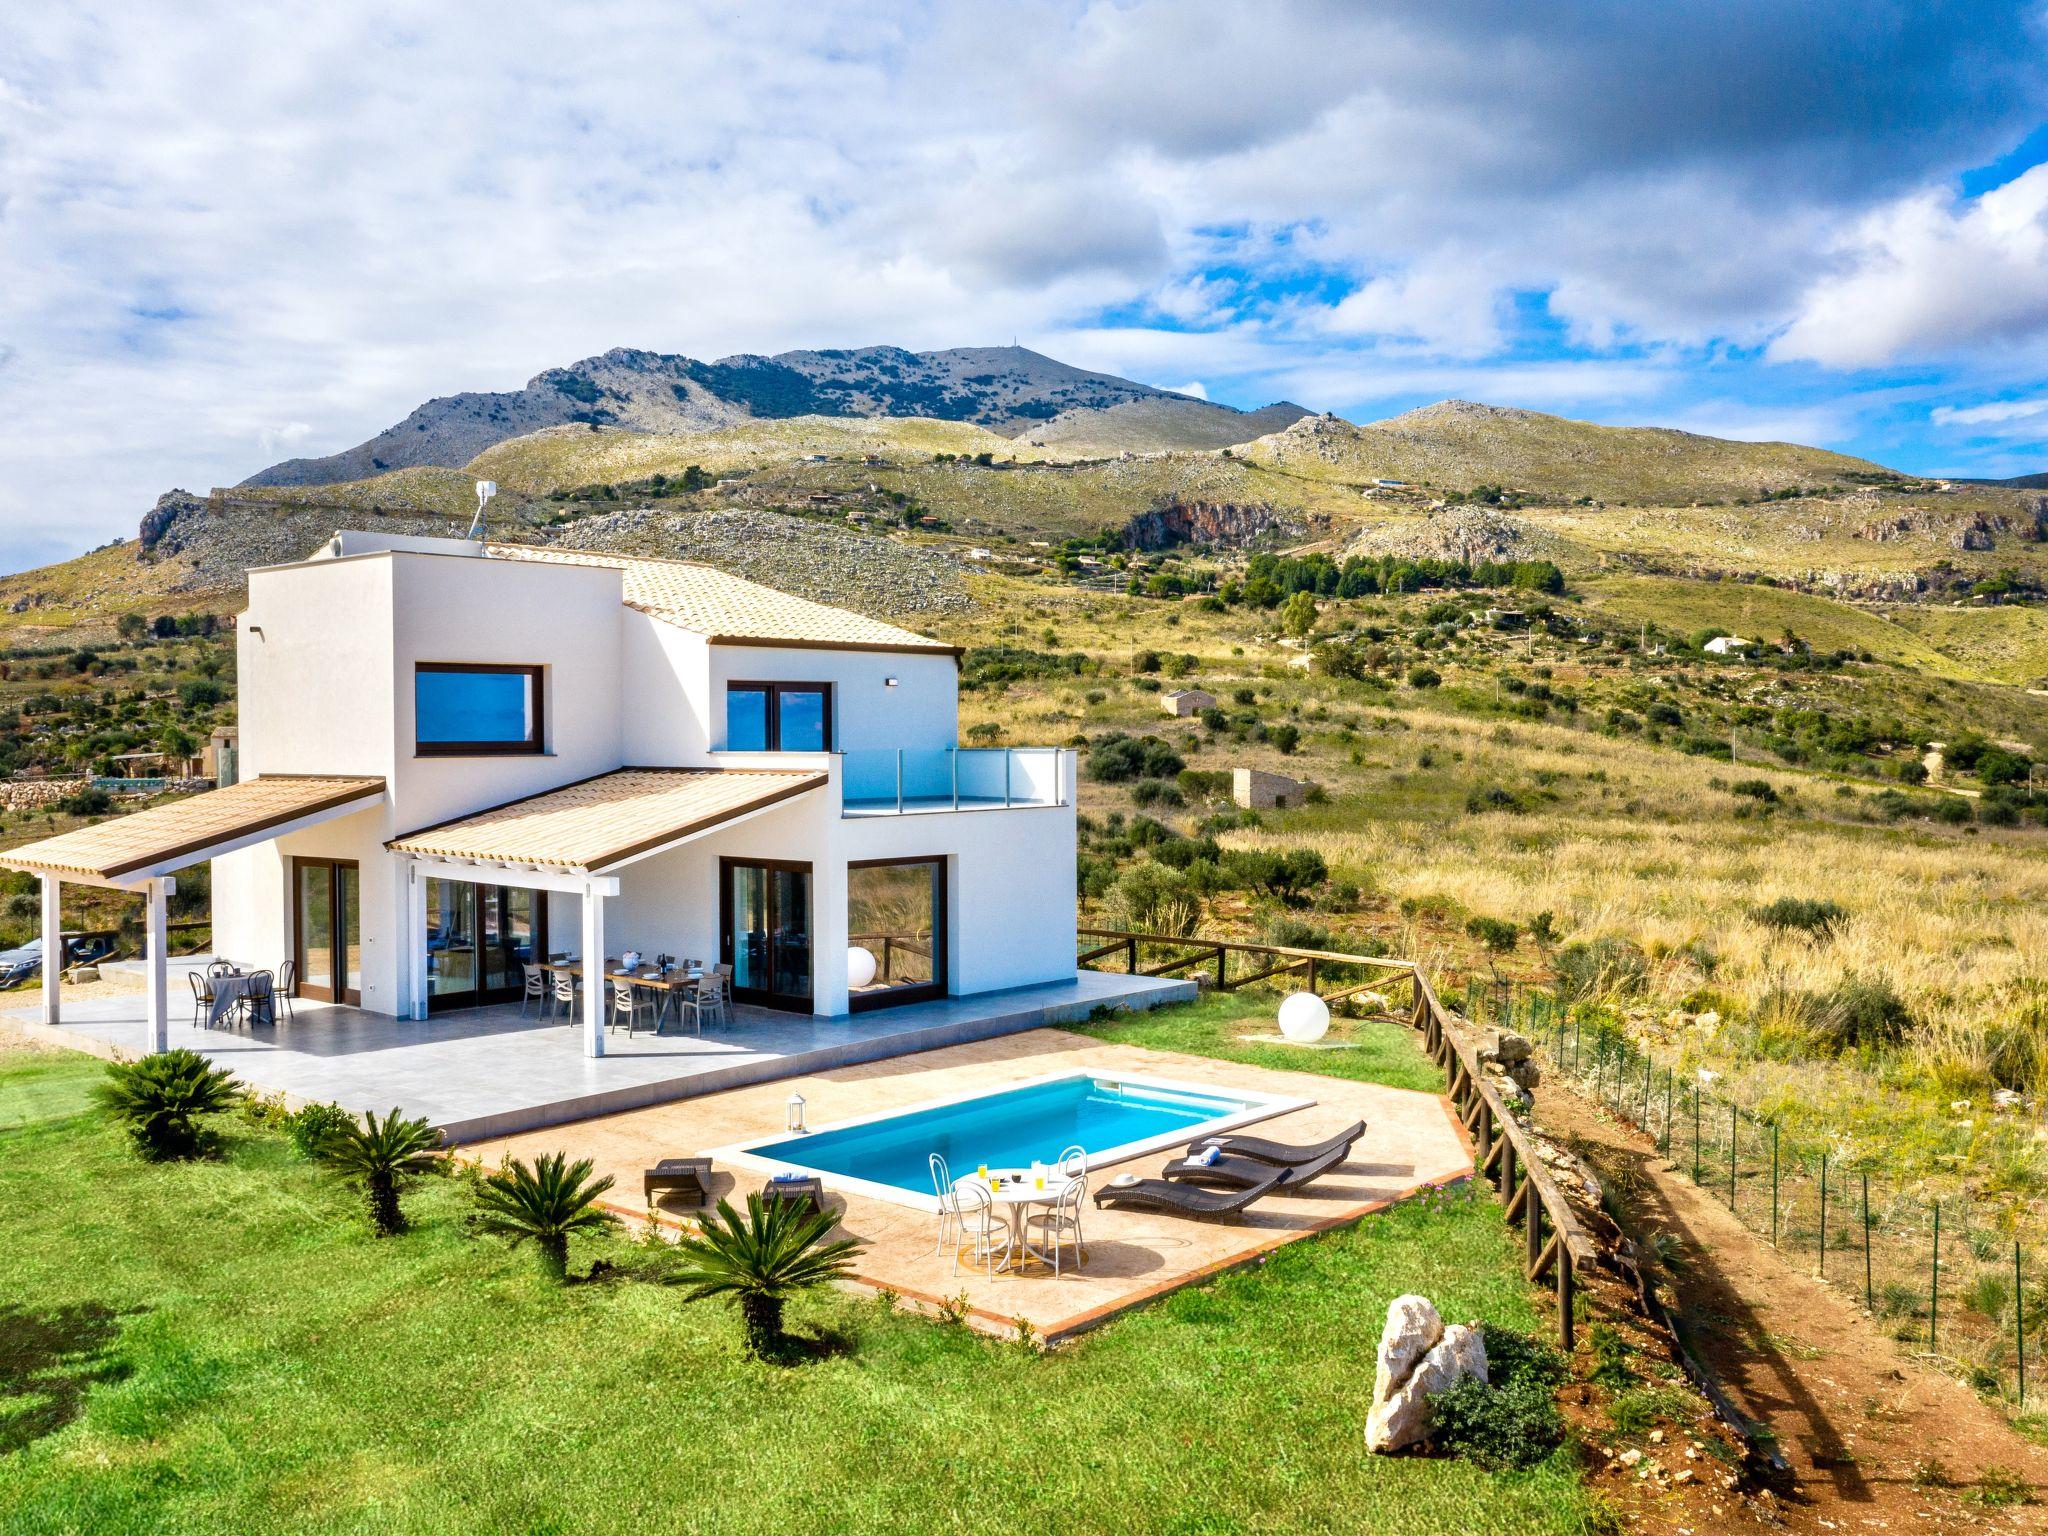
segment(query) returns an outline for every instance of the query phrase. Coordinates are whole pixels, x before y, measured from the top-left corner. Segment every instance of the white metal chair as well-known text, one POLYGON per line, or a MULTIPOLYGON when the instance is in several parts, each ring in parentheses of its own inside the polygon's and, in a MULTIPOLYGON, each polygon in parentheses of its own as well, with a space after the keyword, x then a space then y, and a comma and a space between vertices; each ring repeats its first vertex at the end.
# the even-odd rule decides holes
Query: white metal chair
POLYGON ((961 1206, 959 1193, 954 1188, 949 1168, 944 1157, 936 1152, 929 1155, 929 1164, 938 1206, 939 1220, 938 1239, 935 1252, 944 1252, 950 1239, 956 1241, 960 1225, 961 1206))
POLYGON ((544 1016, 548 1006, 548 993, 546 976, 536 964, 522 964, 523 979, 520 1015, 524 1018, 528 1005, 534 1005, 544 1016))
POLYGON ((995 1214, 993 1200, 987 1188, 977 1182, 956 1190, 957 1209, 953 1264, 957 1274, 962 1252, 972 1248, 975 1265, 993 1274, 1000 1261, 1007 1261, 1012 1245, 1012 1230, 1008 1222, 995 1214))
MULTIPOLYGON (((1086 1150, 1078 1144, 1072 1144, 1062 1151, 1055 1166, 1058 1174, 1064 1178, 1082 1180, 1085 1189, 1086 1176, 1088 1170, 1086 1150)), ((1077 1249, 1081 1241, 1079 1230, 1080 1207, 1076 1207, 1074 1215, 1076 1226, 1077 1249)))
POLYGON ((1068 1246, 1073 1249, 1078 1269, 1086 1262, 1081 1235, 1081 1212, 1087 1188, 1085 1173, 1067 1178, 1050 1207, 1036 1210, 1026 1216, 1024 1226, 1026 1243, 1031 1246, 1035 1237, 1036 1252, 1050 1258, 1057 1276, 1063 1272, 1063 1255, 1068 1246))

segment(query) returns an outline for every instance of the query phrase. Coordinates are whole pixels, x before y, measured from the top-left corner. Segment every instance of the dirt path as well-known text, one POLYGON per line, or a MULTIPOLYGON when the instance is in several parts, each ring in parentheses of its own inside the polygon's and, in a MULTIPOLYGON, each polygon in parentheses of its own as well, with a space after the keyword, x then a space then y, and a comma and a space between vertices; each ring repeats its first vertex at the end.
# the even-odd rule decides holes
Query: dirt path
POLYGON ((1672 1280, 1709 1362, 1747 1413, 1774 1433, 1797 1478, 1797 1489, 1780 1504, 1787 1531, 2048 1531, 2048 1451, 2029 1442, 1964 1385, 1901 1359, 1894 1345, 1844 1296, 1791 1264, 1661 1156, 1648 1139, 1560 1087, 1547 1084, 1538 1091, 1537 1121, 1544 1130, 1574 1145, 1615 1194, 1631 1235, 1668 1232, 1683 1245, 1684 1266, 1672 1265, 1672 1280), (2016 1476, 2032 1486, 2031 1503, 1999 1502, 1998 1484, 2016 1476))

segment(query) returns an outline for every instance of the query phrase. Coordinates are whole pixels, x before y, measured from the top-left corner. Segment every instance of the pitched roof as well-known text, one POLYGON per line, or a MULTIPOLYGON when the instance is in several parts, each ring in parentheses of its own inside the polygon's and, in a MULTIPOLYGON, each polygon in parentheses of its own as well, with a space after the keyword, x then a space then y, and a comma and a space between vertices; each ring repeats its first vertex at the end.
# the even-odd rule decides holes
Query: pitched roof
POLYGON ((552 547, 494 544, 488 547, 491 556, 543 563, 617 568, 623 573, 625 605, 665 622, 705 635, 715 643, 768 645, 959 654, 959 648, 861 614, 807 600, 707 566, 681 561, 552 547))
POLYGON ((385 790, 382 777, 263 775, 233 785, 145 809, 0 852, 0 866, 96 880, 116 880, 150 871, 164 872, 196 863, 272 829, 307 818, 350 813, 385 790))
POLYGON ((537 865, 587 872, 598 871, 825 784, 826 773, 791 770, 628 768, 587 779, 406 834, 386 844, 392 851, 420 856, 537 865))

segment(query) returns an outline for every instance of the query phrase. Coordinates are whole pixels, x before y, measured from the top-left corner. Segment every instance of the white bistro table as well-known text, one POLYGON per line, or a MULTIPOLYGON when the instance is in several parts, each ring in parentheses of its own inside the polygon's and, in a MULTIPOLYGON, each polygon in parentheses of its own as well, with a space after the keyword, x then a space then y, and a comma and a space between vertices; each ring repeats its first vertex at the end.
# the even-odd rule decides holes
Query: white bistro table
POLYGON ((955 1188, 960 1191, 977 1190, 986 1192, 992 1204, 1002 1210, 1008 1218, 1011 1238, 1000 1267, 1006 1270, 1029 1259, 1051 1264, 1050 1255, 1030 1245, 1025 1236, 1025 1221, 1032 1207, 1056 1205, 1067 1178, 1056 1168, 1048 1168, 1039 1182, 1029 1170, 991 1168, 986 1180, 977 1173, 955 1179, 955 1188))

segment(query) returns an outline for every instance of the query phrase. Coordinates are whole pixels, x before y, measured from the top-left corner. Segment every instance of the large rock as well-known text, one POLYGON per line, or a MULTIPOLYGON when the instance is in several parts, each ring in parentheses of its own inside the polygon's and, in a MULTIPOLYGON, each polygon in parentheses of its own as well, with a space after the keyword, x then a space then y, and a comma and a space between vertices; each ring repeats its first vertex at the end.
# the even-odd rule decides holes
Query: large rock
POLYGON ((1488 1379, 1483 1339, 1476 1325, 1443 1325, 1435 1307, 1421 1296, 1408 1295, 1391 1302, 1378 1353, 1373 1404, 1367 1421, 1367 1447, 1374 1452, 1392 1452, 1423 1441, 1427 1435, 1432 1400, 1468 1377, 1484 1382, 1488 1379))

